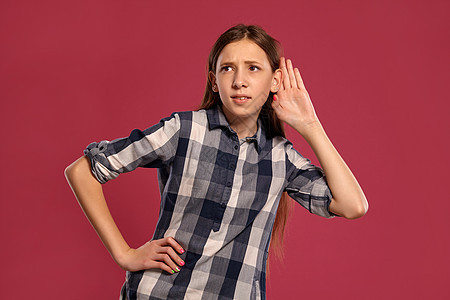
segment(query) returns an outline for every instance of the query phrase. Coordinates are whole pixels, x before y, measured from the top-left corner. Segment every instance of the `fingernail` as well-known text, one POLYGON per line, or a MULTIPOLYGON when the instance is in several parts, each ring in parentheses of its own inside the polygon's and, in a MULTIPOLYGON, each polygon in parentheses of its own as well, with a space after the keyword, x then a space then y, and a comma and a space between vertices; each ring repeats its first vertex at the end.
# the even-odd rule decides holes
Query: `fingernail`
POLYGON ((180 264, 182 267, 185 263, 185 262, 181 260, 180 264))
POLYGON ((174 274, 176 272, 173 270, 171 270, 172 274, 174 274))
POLYGON ((176 268, 176 269, 179 273, 180 269, 177 267, 176 268))
POLYGON ((184 253, 184 249, 182 247, 180 250, 181 253, 184 253))

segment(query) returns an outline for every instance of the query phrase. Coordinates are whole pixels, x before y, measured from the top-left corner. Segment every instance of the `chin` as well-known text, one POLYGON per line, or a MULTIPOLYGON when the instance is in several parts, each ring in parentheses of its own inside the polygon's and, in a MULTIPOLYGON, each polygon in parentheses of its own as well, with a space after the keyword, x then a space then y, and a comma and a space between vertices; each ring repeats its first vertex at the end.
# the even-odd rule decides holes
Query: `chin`
POLYGON ((226 108, 226 109, 231 116, 237 118, 241 118, 258 117, 260 110, 261 109, 258 110, 250 108, 240 107, 233 107, 232 109, 226 108))

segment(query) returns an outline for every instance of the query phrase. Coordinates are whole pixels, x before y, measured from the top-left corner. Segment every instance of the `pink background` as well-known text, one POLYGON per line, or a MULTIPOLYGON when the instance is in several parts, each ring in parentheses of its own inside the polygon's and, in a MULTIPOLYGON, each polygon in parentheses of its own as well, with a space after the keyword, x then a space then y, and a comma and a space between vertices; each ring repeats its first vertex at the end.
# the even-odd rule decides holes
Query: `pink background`
MULTIPOLYGON (((0 126, 2 141, 0 235, 1 299, 116 299, 125 274, 112 260, 81 211, 63 175, 64 168, 81 155, 85 146, 91 142, 125 136, 134 128, 146 128, 173 112, 194 109, 200 103, 206 79, 205 64, 212 44, 223 31, 239 22, 259 24, 282 43, 286 54, 299 67, 318 114, 329 136, 360 182, 371 206, 365 217, 352 221, 341 219, 328 220, 311 215, 297 204, 291 216, 287 231, 285 260, 271 265, 267 286, 269 299, 445 299, 450 291, 448 282, 450 265, 448 173, 449 161, 449 64, 450 42, 449 1, 360 1, 149 1, 58 1, 54 0, 28 1, 2 0, 0 4, 0 126)), ((103 186, 112 212, 129 244, 137 247, 152 236, 159 209, 159 197, 155 170, 137 170, 103 186)), ((301 153, 318 163, 311 151, 299 135, 289 130, 289 137, 301 153)))

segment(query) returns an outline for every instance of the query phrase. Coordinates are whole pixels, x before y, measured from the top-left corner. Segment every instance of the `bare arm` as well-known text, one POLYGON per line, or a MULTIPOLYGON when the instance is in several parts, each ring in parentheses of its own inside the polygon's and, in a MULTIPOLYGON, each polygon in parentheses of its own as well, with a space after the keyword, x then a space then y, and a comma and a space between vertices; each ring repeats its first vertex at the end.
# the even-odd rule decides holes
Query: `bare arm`
POLYGON ((349 168, 329 139, 320 123, 318 122, 313 124, 304 132, 303 136, 312 148, 320 163, 326 175, 327 181, 333 196, 330 206, 330 211, 349 219, 355 219, 361 217, 367 212, 368 204, 364 194, 359 184, 349 168))
POLYGON ((280 62, 280 66, 282 73, 281 89, 274 97, 273 107, 279 118, 293 128, 302 135, 311 147, 316 155, 326 175, 328 184, 333 196, 330 206, 330 211, 334 213, 349 219, 355 219, 364 215, 368 209, 368 203, 364 194, 356 179, 329 139, 316 115, 311 101, 304 85, 298 69, 294 69, 290 60, 286 61, 283 57, 280 62))
POLYGON ((180 253, 184 252, 181 246, 171 237, 163 239, 150 241, 137 249, 130 248, 123 237, 113 219, 107 205, 103 192, 102 186, 93 175, 90 168, 90 162, 88 158, 83 156, 67 167, 65 171, 65 175, 80 205, 86 216, 96 231, 103 243, 117 264, 125 270, 134 271, 153 268, 160 268, 170 273, 180 270, 174 262, 175 260, 181 267, 184 263, 174 250, 175 249, 180 253))

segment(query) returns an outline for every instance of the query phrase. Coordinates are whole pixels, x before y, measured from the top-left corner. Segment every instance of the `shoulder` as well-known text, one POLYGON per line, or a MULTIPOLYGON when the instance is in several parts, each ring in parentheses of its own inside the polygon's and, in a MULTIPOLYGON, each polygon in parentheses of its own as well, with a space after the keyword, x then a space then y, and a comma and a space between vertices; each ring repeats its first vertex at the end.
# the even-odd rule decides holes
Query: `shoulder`
POLYGON ((197 112, 193 111, 177 111, 179 112, 174 112, 169 116, 163 118, 159 121, 160 126, 175 126, 177 127, 186 126, 186 124, 190 124, 193 119, 193 115, 197 112))
POLYGON ((273 151, 278 152, 280 156, 283 155, 287 164, 295 166, 297 168, 301 168, 310 163, 310 160, 306 158, 298 151, 294 147, 292 142, 286 138, 279 136, 275 136, 277 137, 272 138, 272 143, 273 151))
POLYGON ((286 154, 287 154, 293 151, 297 152, 294 148, 292 142, 287 139, 287 138, 280 136, 276 136, 274 137, 266 140, 271 143, 272 152, 273 151, 280 151, 286 154))
POLYGON ((184 111, 174 112, 168 117, 161 119, 161 121, 171 120, 171 119, 175 118, 183 122, 190 121, 194 121, 207 118, 207 115, 206 110, 202 109, 203 110, 193 111, 184 111))
POLYGON ((205 110, 200 110, 198 111, 184 111, 174 112, 168 117, 161 119, 160 125, 173 131, 178 131, 181 137, 186 137, 190 136, 192 131, 197 131, 199 130, 204 131, 208 126, 208 121, 207 114, 205 110))

